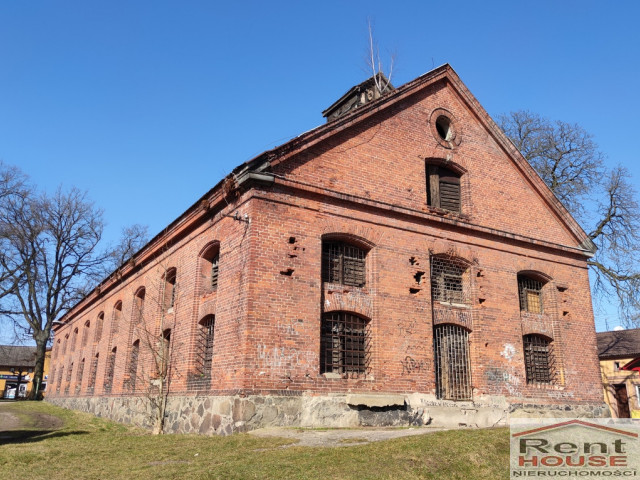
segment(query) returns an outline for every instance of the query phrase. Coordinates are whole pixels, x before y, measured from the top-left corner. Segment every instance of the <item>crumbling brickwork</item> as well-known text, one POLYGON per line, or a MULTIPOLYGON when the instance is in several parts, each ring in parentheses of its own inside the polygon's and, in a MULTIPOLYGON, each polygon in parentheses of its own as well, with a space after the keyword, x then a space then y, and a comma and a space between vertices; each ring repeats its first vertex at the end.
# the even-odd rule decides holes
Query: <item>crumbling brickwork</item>
POLYGON ((225 433, 262 424, 322 423, 322 418, 256 402, 236 408, 228 398, 293 397, 335 399, 360 414, 360 424, 376 423, 375 408, 407 412, 392 421, 418 424, 437 421, 441 406, 472 409, 491 404, 505 414, 494 417, 505 422, 510 412, 519 407, 589 409, 598 414, 602 399, 586 260, 593 252, 585 234, 489 118, 449 66, 441 67, 238 168, 65 316, 54 337, 53 360, 57 374, 47 396, 53 402, 87 406, 132 397, 142 398, 153 377, 153 344, 146 348, 136 323, 143 321, 156 336, 170 331, 165 341, 171 352, 169 397, 213 411, 205 422, 176 430, 225 433), (368 394, 387 399, 384 409, 352 394, 368 394), (101 333, 82 331, 101 324, 101 333))

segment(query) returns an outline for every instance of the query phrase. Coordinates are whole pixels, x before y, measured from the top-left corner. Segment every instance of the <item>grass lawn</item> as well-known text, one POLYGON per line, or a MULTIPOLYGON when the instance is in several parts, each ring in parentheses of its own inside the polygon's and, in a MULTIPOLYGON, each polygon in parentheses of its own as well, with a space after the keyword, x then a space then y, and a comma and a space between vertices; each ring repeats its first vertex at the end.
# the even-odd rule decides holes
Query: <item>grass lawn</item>
POLYGON ((17 402, 2 405, 0 412, 11 411, 26 419, 38 414, 52 415, 62 420, 62 426, 56 429, 30 426, 20 430, 0 432, 0 478, 62 480, 91 479, 218 479, 441 479, 445 480, 462 479, 508 479, 508 429, 450 431, 341 448, 282 447, 292 441, 278 438, 258 438, 244 434, 227 437, 208 437, 192 435, 173 435, 153 436, 144 431, 81 413, 61 409, 43 402, 17 402))

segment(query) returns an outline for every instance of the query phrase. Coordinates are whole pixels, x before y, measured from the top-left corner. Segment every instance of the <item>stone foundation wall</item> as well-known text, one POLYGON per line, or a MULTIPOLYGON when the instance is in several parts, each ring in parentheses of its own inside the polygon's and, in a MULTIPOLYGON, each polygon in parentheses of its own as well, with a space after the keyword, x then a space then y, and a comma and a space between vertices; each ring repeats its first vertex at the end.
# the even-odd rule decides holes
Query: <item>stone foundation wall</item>
MULTIPOLYGON (((510 417, 609 417, 609 411, 605 404, 540 405, 534 404, 508 404, 504 397, 484 397, 472 402, 453 402, 438 400, 432 395, 415 394, 403 395, 351 395, 338 394, 323 396, 302 395, 296 396, 177 396, 168 398, 165 433, 196 433, 210 435, 227 435, 271 426, 340 428, 364 426, 419 426, 428 425, 448 428, 467 427, 479 428, 508 425, 510 417)), ((151 428, 153 415, 148 400, 143 397, 87 397, 83 398, 48 398, 49 402, 62 407, 87 412, 123 423, 129 423, 146 428, 151 428)))

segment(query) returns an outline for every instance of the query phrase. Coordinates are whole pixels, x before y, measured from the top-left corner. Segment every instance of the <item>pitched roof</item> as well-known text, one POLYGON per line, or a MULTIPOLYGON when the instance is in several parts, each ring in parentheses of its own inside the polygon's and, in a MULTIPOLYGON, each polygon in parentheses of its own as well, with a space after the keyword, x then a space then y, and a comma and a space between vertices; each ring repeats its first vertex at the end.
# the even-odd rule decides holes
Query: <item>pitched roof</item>
POLYGON ((640 356, 640 328, 634 329, 602 332, 597 333, 597 338, 598 354, 601 359, 615 358, 634 357, 640 356))
POLYGON ((0 345, 0 366, 12 367, 13 366, 17 367, 22 366, 35 366, 36 347, 22 346, 0 345))

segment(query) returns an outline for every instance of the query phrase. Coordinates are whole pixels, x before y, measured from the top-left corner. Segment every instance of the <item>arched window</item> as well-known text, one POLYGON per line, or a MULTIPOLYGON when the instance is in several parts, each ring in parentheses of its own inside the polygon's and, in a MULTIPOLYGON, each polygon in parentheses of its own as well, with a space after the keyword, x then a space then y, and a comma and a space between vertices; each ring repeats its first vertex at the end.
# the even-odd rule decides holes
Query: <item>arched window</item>
POLYGON ((75 351, 78 334, 78 328, 75 328, 73 332, 72 338, 71 341, 71 350, 69 351, 73 352, 75 351))
POLYGON ((116 358, 117 352, 117 347, 114 347, 111 351, 109 355, 105 371, 105 375, 104 379, 103 388, 105 393, 110 393, 112 388, 114 375, 116 358))
POLYGON ((66 336, 65 334, 64 341, 62 350, 62 354, 63 356, 66 354, 69 341, 69 334, 67 334, 66 336))
POLYGON ((133 308, 132 313, 132 320, 134 325, 138 325, 143 319, 144 313, 144 307, 146 292, 145 288, 141 286, 136 292, 134 296, 133 308))
POLYGON ((164 293, 163 291, 164 299, 164 308, 168 310, 172 309, 174 306, 176 298, 176 284, 177 272, 176 268, 171 268, 166 271, 164 278, 164 293))
POLYGON ((66 395, 70 394, 69 393, 70 386, 74 364, 75 363, 71 362, 67 372, 67 376, 65 384, 64 393, 66 395))
POLYGON ((554 357, 552 349, 552 341, 549 339, 540 335, 531 334, 523 336, 523 345, 526 375, 527 384, 552 384, 554 367, 554 357))
POLYGON ((367 252, 363 249, 351 244, 341 241, 323 241, 322 248, 322 282, 335 283, 350 286, 363 287, 366 282, 366 275, 365 260, 367 252))
POLYGON ((100 312, 98 315, 96 323, 96 329, 95 334, 94 343, 99 343, 101 339, 104 323, 104 312, 100 312))
POLYGON ((99 353, 97 353, 93 359, 92 361, 90 373, 87 387, 87 391, 92 394, 94 390, 97 371, 99 359, 99 353))
POLYGON ((90 327, 90 322, 91 321, 87 320, 84 325, 82 337, 81 347, 83 348, 86 346, 88 338, 90 327))
POLYGON ((453 400, 467 400, 472 398, 471 375, 469 349, 469 331, 457 325, 447 324, 435 325, 433 335, 436 379, 436 394, 437 398, 453 400))
POLYGON ((321 373, 356 374, 366 374, 369 368, 370 335, 368 326, 369 322, 364 318, 348 312, 337 311, 323 314, 321 326, 321 344, 320 367, 321 373))
POLYGON ((77 370, 76 377, 76 381, 75 390, 76 394, 80 393, 83 376, 85 363, 85 359, 83 358, 80 363, 77 370))
POLYGON ((138 365, 139 353, 140 341, 136 340, 132 345, 130 354, 128 374, 129 374, 129 389, 134 392, 135 389, 138 371, 138 365))
POLYGON ((544 312, 543 303, 543 298, 542 293, 544 282, 530 276, 522 274, 518 274, 518 286, 520 309, 522 311, 539 314, 544 312))
POLYGON ((431 259, 431 280, 432 300, 436 302, 463 305, 468 305, 471 303, 470 298, 470 276, 468 266, 465 262, 457 258, 448 256, 433 256, 431 259))
POLYGON ((171 343, 171 329, 165 329, 162 334, 162 348, 160 358, 160 363, 158 367, 159 372, 162 377, 166 377, 169 371, 171 360, 171 351, 170 347, 171 343))
POLYGON ((198 354, 199 372, 206 381, 211 378, 212 363, 214 350, 215 315, 206 315, 199 323, 198 350, 198 354))
POLYGON ((218 289, 219 269, 219 256, 220 246, 218 242, 214 242, 207 247, 201 255, 200 262, 200 271, 202 287, 202 293, 210 293, 218 289))
POLYGON ((57 393, 60 393, 61 387, 63 381, 64 375, 64 366, 63 364, 60 368, 56 390, 57 393))
POLYGON ((433 207, 459 213, 461 210, 461 200, 460 175, 453 171, 437 165, 427 164, 427 204, 433 207))
POLYGON ((121 322, 122 314, 122 301, 118 301, 114 306, 112 314, 111 331, 111 338, 113 338, 118 332, 119 327, 121 322))

